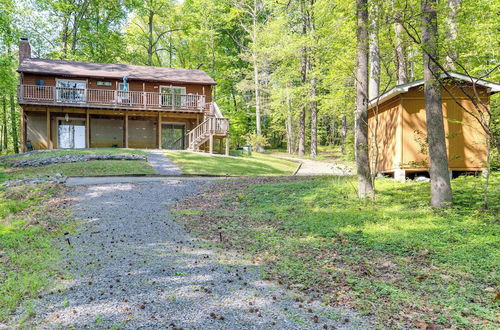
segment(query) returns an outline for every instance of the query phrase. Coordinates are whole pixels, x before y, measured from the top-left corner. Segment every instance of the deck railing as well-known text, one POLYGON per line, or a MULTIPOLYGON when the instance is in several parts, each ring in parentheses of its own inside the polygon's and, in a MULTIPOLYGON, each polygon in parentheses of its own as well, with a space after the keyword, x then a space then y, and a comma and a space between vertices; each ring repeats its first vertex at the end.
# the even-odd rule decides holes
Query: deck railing
POLYGON ((209 117, 199 125, 192 130, 187 134, 188 142, 188 149, 194 149, 202 143, 204 139, 209 137, 213 135, 226 136, 229 130, 229 119, 225 118, 209 117))
POLYGON ((20 103, 45 104, 53 104, 85 106, 108 106, 120 108, 131 108, 154 109, 171 110, 176 111, 180 110, 197 111, 201 112, 205 111, 209 111, 210 107, 205 101, 205 96, 196 94, 175 94, 137 91, 126 91, 99 89, 90 89, 68 88, 52 86, 24 85, 18 85, 18 95, 20 103))

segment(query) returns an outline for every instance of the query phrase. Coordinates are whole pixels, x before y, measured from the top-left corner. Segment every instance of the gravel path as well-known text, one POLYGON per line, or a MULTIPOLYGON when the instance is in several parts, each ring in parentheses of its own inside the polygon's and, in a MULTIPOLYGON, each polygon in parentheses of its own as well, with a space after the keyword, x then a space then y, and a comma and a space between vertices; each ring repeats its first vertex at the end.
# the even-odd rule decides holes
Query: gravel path
POLYGON ((368 323, 350 311, 334 309, 295 294, 272 283, 260 279, 260 267, 245 261, 238 256, 211 249, 206 244, 192 237, 174 221, 168 206, 183 198, 194 194, 200 185, 209 183, 205 180, 166 179, 160 182, 119 183, 94 185, 74 188, 74 213, 82 223, 75 234, 69 236, 70 248, 64 238, 57 242, 63 253, 63 266, 68 272, 55 286, 40 294, 34 305, 36 316, 31 320, 34 328, 103 328, 116 327, 130 329, 182 328, 187 329, 299 329, 348 328, 366 328, 368 323))
POLYGON ((169 158, 165 156, 164 150, 145 150, 148 154, 148 161, 155 170, 157 174, 166 175, 178 175, 182 174, 181 169, 174 164, 169 158))

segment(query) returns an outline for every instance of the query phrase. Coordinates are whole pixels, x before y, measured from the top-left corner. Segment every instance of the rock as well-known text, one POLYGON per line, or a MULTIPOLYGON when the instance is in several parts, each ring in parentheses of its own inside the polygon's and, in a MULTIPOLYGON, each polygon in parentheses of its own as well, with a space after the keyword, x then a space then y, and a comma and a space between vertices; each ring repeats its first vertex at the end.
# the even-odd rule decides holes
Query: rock
POLYGON ((430 182, 430 178, 419 176, 420 177, 416 177, 414 181, 417 182, 430 182))
POLYGON ((81 162, 97 160, 148 160, 145 156, 131 154, 127 155, 93 154, 88 155, 71 155, 50 157, 22 160, 14 162, 13 167, 35 167, 48 165, 53 164, 81 162))

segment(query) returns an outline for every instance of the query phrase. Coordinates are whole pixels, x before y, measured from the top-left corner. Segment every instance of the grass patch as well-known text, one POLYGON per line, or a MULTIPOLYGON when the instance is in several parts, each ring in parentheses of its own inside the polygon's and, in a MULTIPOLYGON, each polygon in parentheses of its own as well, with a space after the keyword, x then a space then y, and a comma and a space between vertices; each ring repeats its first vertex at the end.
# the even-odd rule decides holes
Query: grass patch
POLYGON ((144 151, 132 149, 108 148, 97 148, 93 149, 52 150, 31 154, 23 154, 16 156, 5 158, 0 160, 0 182, 12 179, 24 177, 53 176, 59 172, 64 176, 81 176, 129 174, 154 174, 155 171, 147 161, 133 160, 98 160, 82 162, 53 164, 49 165, 32 167, 13 167, 14 162, 23 160, 55 157, 72 155, 107 154, 116 155, 131 154, 144 156, 148 154, 144 151))
POLYGON ((146 161, 128 160, 97 160, 95 161, 91 161, 70 163, 54 164, 36 167, 12 168, 6 168, 5 171, 8 176, 12 178, 22 177, 51 176, 60 173, 64 176, 82 176, 128 174, 154 174, 155 172, 153 168, 146 161))
POLYGON ((52 240, 64 232, 72 229, 72 225, 67 221, 67 214, 65 209, 61 208, 61 203, 55 199, 49 200, 58 196, 62 188, 54 185, 38 186, 0 187, 0 321, 5 321, 9 315, 22 301, 36 297, 40 289, 46 285, 54 274, 58 274, 56 263, 59 257, 59 253, 52 244, 52 240))
POLYGON ((3 160, 7 162, 11 162, 32 159, 40 159, 45 158, 65 156, 86 155, 136 155, 145 156, 148 154, 141 150, 132 149, 114 148, 91 148, 87 149, 65 149, 43 150, 44 151, 28 154, 21 154, 17 156, 9 157, 3 160))
POLYGON ((298 164, 294 162, 258 153, 252 153, 251 155, 241 152, 232 157, 220 156, 213 156, 205 154, 181 152, 170 152, 165 154, 186 174, 199 174, 222 175, 245 176, 262 176, 271 175, 269 176, 290 175, 295 170, 298 164))
POLYGON ((404 327, 473 328, 496 328, 499 302, 494 301, 499 282, 498 269, 500 265, 500 224, 498 217, 500 210, 500 191, 494 188, 500 186, 500 174, 494 173, 491 180, 491 210, 484 210, 481 206, 482 178, 464 177, 453 180, 455 206, 449 209, 437 211, 429 207, 429 183, 397 183, 387 179, 377 180, 377 201, 361 202, 354 191, 356 184, 354 178, 276 179, 223 182, 210 187, 210 196, 201 195, 186 201, 177 208, 190 211, 177 217, 198 235, 217 242, 220 226, 223 230, 224 247, 240 250, 265 264, 266 276, 303 291, 323 298, 333 304, 350 305, 364 313, 377 316, 381 321, 380 326, 386 328, 404 327))
POLYGON ((309 159, 318 161, 332 163, 330 162, 343 164, 349 166, 353 166, 356 164, 350 155, 342 154, 340 146, 318 146, 318 154, 316 157, 312 157, 307 154, 303 156, 299 156, 295 154, 291 154, 287 153, 285 149, 266 149, 265 153, 271 155, 297 158, 302 159, 309 159))

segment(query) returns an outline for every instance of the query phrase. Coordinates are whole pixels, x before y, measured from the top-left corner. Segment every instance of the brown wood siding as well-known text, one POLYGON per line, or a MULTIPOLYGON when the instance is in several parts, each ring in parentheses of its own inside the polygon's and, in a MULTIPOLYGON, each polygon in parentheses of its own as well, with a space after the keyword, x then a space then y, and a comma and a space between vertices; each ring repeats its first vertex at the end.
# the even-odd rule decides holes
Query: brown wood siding
MULTIPOLYGON (((379 107, 377 138, 379 149, 379 160, 377 166, 377 171, 384 172, 390 172, 399 168, 411 171, 428 170, 427 136, 425 106, 423 95, 423 86, 418 86, 410 89, 407 93, 401 94, 386 102, 379 107)), ((474 107, 471 101, 456 87, 449 86, 449 91, 452 95, 443 89, 443 112, 447 142, 450 170, 483 170, 485 166, 486 156, 485 134, 477 120, 467 113, 457 104, 456 100, 469 111, 474 112, 474 107)), ((372 109, 369 114, 371 157, 374 157, 373 138, 373 131, 375 126, 374 113, 372 109)), ((466 91, 472 95, 478 94, 485 104, 489 104, 489 98, 486 89, 478 87, 475 92, 470 88, 466 91)))
MULTIPOLYGON (((37 80, 44 80, 45 86, 56 86, 56 79, 79 80, 83 80, 87 81, 87 88, 92 89, 114 90, 118 89, 118 84, 122 82, 121 80, 90 78, 78 78, 70 77, 72 78, 50 76, 46 75, 37 75, 25 73, 23 75, 21 84, 30 85, 35 85, 37 80), (111 82, 111 86, 97 86, 97 81, 111 82)), ((142 91, 159 93, 160 89, 160 86, 167 86, 186 87, 186 94, 192 94, 205 95, 206 99, 206 102, 211 102, 212 98, 211 95, 212 91, 210 85, 188 84, 181 84, 177 83, 173 84, 156 82, 133 80, 129 80, 129 91, 142 91)))
POLYGON ((46 121, 46 117, 45 113, 26 113, 27 135, 27 142, 30 141, 34 149, 35 150, 46 149, 48 148, 47 133, 46 121))
MULTIPOLYGON (((57 119, 62 118, 67 114, 72 118, 86 118, 86 109, 66 107, 25 106, 23 108, 25 112, 27 120, 27 138, 32 144, 36 150, 48 148, 46 117, 46 112, 48 108, 51 112, 51 139, 53 144, 53 148, 58 148, 58 124, 57 119)), ((100 109, 89 109, 90 119, 90 147, 111 147, 115 145, 121 148, 124 144, 123 136, 125 111, 100 109)), ((156 132, 158 112, 150 111, 128 111, 129 117, 129 148, 157 148, 156 132)), ((186 125, 186 133, 194 128, 202 119, 202 115, 198 114, 166 113, 161 112, 162 123, 182 123, 186 125)))
MULTIPOLYGON (((481 170, 485 168, 486 156, 485 134, 477 120, 463 110, 456 102, 457 101, 469 111, 475 112, 472 102, 468 99, 457 89, 453 89, 454 99, 447 92, 443 90, 443 109, 444 123, 450 170, 481 170)), ((403 167, 412 170, 428 167, 428 159, 426 139, 427 135, 426 128, 425 103, 423 99, 423 90, 419 88, 410 89, 409 94, 404 94, 402 102, 403 108, 403 134, 404 138, 403 155, 403 167)), ((483 101, 488 103, 484 88, 479 95, 483 95, 483 101)))
POLYGON ((401 157, 400 136, 401 129, 400 128, 401 106, 400 108, 399 98, 395 98, 379 106, 378 113, 378 124, 375 118, 375 108, 369 112, 369 135, 370 159, 374 160, 378 152, 377 170, 382 172, 391 170, 398 167, 401 157), (376 135, 377 144, 373 143, 376 135))

